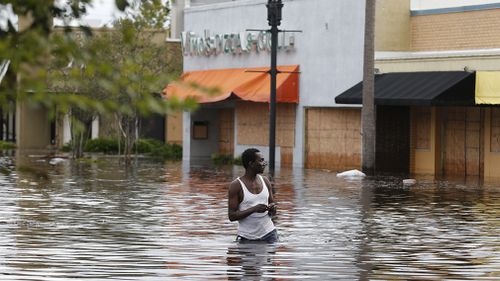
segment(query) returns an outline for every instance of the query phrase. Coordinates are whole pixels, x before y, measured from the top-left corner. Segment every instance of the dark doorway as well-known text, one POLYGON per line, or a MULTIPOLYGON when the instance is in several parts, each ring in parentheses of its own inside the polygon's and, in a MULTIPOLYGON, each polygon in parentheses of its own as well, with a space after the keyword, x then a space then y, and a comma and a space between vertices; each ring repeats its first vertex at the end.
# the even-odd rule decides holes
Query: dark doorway
POLYGON ((375 168, 377 173, 386 173, 409 174, 410 158, 410 111, 409 107, 397 106, 377 106, 376 135, 376 163, 375 168))
POLYGON ((153 139, 165 142, 165 116, 163 115, 156 114, 146 117, 142 117, 140 121, 140 138, 146 138, 153 139))

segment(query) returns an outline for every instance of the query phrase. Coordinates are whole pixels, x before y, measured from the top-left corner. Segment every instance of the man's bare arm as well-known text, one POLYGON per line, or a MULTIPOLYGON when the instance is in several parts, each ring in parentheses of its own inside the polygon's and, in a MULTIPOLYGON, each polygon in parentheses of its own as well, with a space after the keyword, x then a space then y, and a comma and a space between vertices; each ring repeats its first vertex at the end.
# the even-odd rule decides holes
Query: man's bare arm
POLYGON ((243 219, 255 212, 261 213, 267 211, 267 206, 263 204, 257 205, 245 210, 239 211, 238 208, 240 201, 239 195, 241 190, 240 182, 234 180, 229 187, 228 196, 228 216, 230 221, 235 221, 243 219))
POLYGON ((276 203, 274 200, 273 193, 273 188, 271 183, 268 178, 263 176, 264 182, 265 182, 268 189, 269 196, 268 201, 268 211, 271 216, 274 216, 276 213, 277 208, 276 203))

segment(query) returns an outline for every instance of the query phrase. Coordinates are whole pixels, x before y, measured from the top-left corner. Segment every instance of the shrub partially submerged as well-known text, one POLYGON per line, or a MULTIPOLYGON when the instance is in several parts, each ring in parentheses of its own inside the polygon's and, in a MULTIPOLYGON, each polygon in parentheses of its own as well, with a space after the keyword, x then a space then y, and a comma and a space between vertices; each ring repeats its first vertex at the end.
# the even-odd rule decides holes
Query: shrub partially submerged
POLYGON ((0 150, 4 150, 15 149, 16 147, 15 143, 4 141, 0 141, 0 150))
POLYGON ((214 164, 217 165, 242 165, 241 158, 239 157, 235 158, 231 155, 226 155, 212 154, 211 158, 214 164))
MULTIPOLYGON (((158 140, 152 139, 139 139, 134 145, 133 151, 140 154, 143 154, 163 159, 178 160, 182 159, 182 146, 175 144, 165 144, 158 140)), ((111 154, 119 154, 119 148, 123 148, 123 144, 119 144, 118 140, 102 138, 95 139, 89 140, 84 144, 84 151, 87 152, 111 154)), ((64 151, 71 147, 71 144, 66 144, 63 148, 64 151)))

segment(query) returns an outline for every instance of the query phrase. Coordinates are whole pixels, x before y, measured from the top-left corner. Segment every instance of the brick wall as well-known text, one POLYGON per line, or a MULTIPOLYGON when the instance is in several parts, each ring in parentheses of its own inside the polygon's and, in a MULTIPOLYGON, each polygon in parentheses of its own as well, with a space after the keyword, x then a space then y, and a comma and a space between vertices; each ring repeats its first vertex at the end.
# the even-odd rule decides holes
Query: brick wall
POLYGON ((500 9, 491 9, 489 10, 472 11, 457 13, 453 13, 422 15, 412 16, 411 21, 411 47, 413 51, 461 50, 474 49, 500 48, 500 9))

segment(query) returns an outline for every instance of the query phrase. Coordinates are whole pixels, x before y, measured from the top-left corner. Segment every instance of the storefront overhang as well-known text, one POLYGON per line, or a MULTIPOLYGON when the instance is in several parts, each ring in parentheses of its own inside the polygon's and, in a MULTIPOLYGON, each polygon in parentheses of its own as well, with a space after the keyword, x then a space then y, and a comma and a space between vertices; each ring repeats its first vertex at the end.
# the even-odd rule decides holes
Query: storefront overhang
MULTIPOLYGON (((441 71, 437 72, 404 72, 379 74, 375 75, 375 105, 406 106, 428 106, 437 105, 460 106, 475 105, 475 73, 463 71, 441 71)), ((362 104, 362 90, 363 82, 361 81, 335 98, 336 103, 341 104, 362 104)))
POLYGON ((500 105, 500 72, 496 71, 478 71, 476 74, 476 91, 475 100, 476 104, 489 105, 500 105))
MULTIPOLYGON (((270 98, 270 76, 268 72, 269 68, 263 67, 261 68, 240 68, 213 70, 196 71, 186 72, 181 76, 180 81, 170 83, 164 90, 163 93, 168 99, 175 97, 180 100, 191 98, 195 99, 200 103, 211 103, 225 100, 231 98, 237 98, 243 100, 257 102, 269 102, 270 98)), ((290 66, 279 66, 278 71, 282 72, 277 75, 277 102, 282 103, 298 103, 299 99, 299 79, 298 75, 299 67, 297 64, 290 66)))

